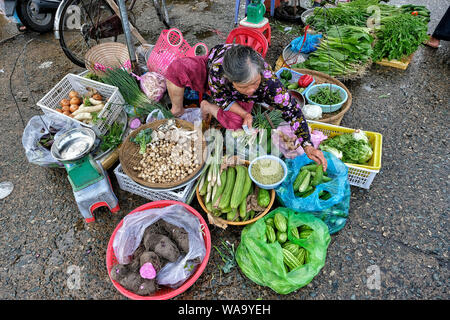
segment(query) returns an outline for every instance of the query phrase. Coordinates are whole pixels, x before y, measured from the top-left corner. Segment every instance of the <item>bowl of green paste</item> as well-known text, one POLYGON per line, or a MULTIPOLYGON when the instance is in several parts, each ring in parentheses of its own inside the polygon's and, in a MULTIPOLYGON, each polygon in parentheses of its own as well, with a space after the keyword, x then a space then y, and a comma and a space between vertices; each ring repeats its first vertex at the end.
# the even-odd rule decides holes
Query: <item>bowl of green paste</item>
POLYGON ((266 155, 255 158, 252 162, 251 160, 248 170, 251 180, 260 188, 269 190, 270 189, 274 189, 282 183, 286 177, 288 172, 287 167, 284 161, 277 157, 272 155, 266 155))

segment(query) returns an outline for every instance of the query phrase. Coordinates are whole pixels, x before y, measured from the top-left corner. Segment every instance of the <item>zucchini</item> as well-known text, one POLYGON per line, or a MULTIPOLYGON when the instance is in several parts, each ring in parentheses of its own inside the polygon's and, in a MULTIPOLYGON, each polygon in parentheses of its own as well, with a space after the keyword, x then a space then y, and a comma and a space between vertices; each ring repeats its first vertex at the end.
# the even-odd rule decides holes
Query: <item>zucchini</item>
POLYGON ((227 172, 226 185, 219 203, 219 209, 222 210, 228 207, 230 204, 231 197, 234 185, 235 185, 236 173, 236 171, 234 167, 228 167, 227 172))
POLYGON ((248 172, 248 170, 246 170, 244 186, 242 192, 242 196, 241 201, 242 201, 247 198, 247 197, 250 193, 252 186, 252 181, 248 172))
POLYGON ((244 219, 246 217, 247 213, 246 211, 247 207, 247 202, 245 197, 244 199, 239 206, 239 213, 241 218, 244 219))
POLYGON ((230 221, 234 221, 238 219, 239 216, 238 211, 237 209, 232 209, 231 211, 227 213, 227 215, 226 220, 230 221))
POLYGON ((240 165, 239 165, 235 167, 236 173, 235 184, 232 193, 230 201, 230 207, 233 209, 239 208, 238 207, 242 201, 241 201, 244 184, 246 177, 246 168, 240 165))

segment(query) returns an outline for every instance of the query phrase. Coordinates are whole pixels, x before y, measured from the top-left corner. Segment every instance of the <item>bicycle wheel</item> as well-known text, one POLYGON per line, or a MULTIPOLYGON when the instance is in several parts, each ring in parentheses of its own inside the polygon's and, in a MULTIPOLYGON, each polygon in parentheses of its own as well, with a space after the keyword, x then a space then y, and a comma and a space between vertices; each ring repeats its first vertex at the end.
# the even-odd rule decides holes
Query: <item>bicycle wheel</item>
POLYGON ((158 16, 159 20, 168 28, 170 28, 170 21, 167 8, 166 5, 166 1, 164 0, 153 0, 154 6, 158 16))
POLYGON ((117 19, 114 19, 116 23, 114 28, 112 23, 104 23, 114 15, 114 11, 110 7, 104 0, 69 0, 64 3, 61 13, 58 29, 60 38, 59 41, 64 53, 72 62, 81 67, 85 67, 84 57, 86 53, 91 47, 104 42, 113 42, 117 41, 117 27, 120 26, 121 32, 120 18, 117 26, 117 19))

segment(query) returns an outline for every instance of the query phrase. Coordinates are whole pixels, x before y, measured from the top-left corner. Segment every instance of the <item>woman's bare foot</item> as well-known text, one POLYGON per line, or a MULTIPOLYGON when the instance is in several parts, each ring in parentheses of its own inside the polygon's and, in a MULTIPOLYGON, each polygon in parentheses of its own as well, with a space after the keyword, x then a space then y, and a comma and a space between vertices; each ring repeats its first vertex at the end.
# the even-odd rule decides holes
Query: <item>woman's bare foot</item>
POLYGON ((179 117, 184 114, 185 110, 184 107, 176 107, 172 106, 171 111, 171 112, 175 117, 179 117))
POLYGON ((430 38, 425 44, 430 47, 434 48, 438 48, 440 44, 440 40, 433 37, 430 37, 430 38))

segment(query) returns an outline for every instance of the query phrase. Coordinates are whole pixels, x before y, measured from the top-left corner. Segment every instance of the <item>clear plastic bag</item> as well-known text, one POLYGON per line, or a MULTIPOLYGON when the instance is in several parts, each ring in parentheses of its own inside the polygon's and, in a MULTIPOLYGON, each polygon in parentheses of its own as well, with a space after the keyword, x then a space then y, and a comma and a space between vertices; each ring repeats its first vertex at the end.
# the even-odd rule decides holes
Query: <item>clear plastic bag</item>
MULTIPOLYGON (((272 142, 274 146, 282 153, 285 158, 291 159, 304 154, 304 150, 300 145, 300 140, 298 140, 296 149, 292 150, 289 148, 286 142, 284 142, 282 136, 286 136, 293 140, 297 138, 292 127, 288 124, 282 124, 275 129, 272 133, 272 142)), ((318 148, 321 142, 328 137, 318 130, 314 130, 310 132, 311 142, 315 148, 318 148)))
POLYGON ((29 121, 23 132, 22 141, 26 156, 29 162, 35 164, 46 167, 63 167, 63 164, 56 160, 51 154, 50 150, 42 146, 39 142, 45 135, 49 134, 49 130, 57 131, 53 138, 54 139, 71 129, 82 127, 78 123, 64 118, 57 114, 45 114, 40 116, 33 116, 29 121))
POLYGON ((198 218, 191 213, 183 206, 176 204, 167 207, 150 209, 137 212, 126 216, 121 227, 116 233, 113 244, 114 253, 119 264, 127 264, 131 262, 131 257, 140 244, 146 228, 161 219, 178 227, 185 229, 189 237, 189 252, 185 255, 181 255, 178 260, 172 263, 167 263, 158 273, 156 279, 158 284, 176 288, 182 285, 195 271, 195 266, 201 263, 206 254, 206 248, 202 233, 202 227, 198 218))
POLYGON ((201 122, 202 120, 202 116, 201 109, 199 108, 186 108, 184 113, 179 118, 179 119, 187 121, 193 123, 201 122))

